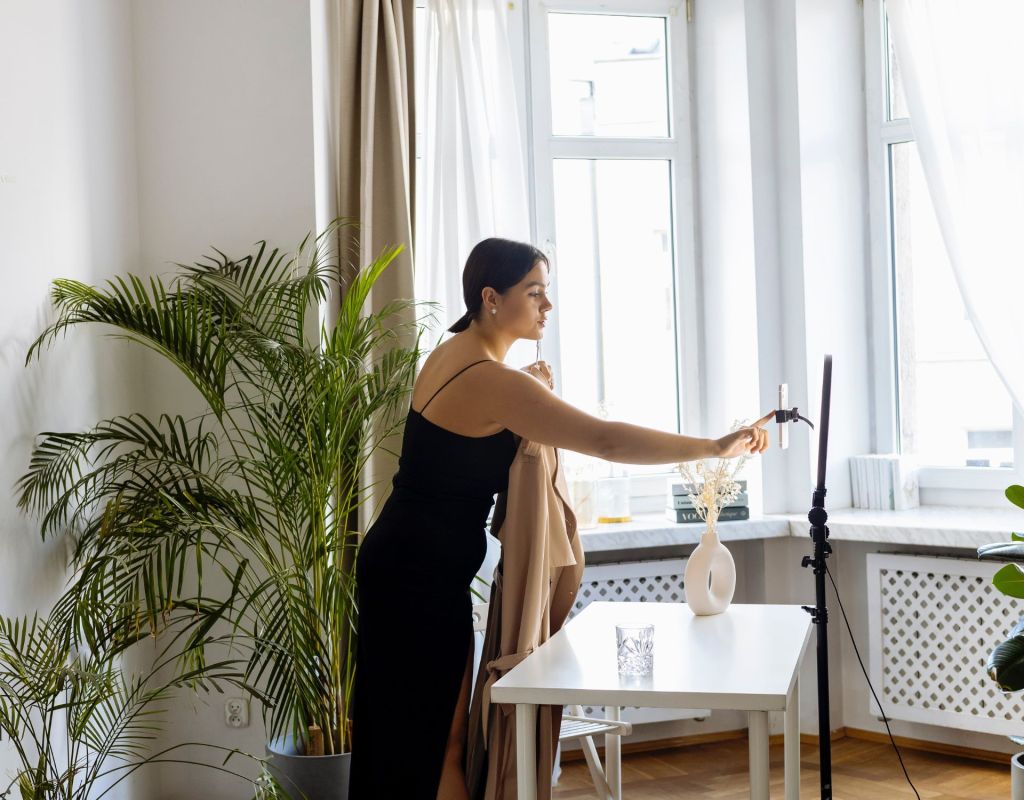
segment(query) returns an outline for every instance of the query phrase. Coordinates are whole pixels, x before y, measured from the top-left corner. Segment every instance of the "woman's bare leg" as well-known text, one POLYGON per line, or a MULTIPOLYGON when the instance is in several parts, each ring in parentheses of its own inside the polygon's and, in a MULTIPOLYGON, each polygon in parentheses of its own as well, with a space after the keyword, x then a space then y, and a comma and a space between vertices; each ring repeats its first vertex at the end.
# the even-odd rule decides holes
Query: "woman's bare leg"
POLYGON ((450 729, 437 796, 437 800, 469 800, 463 764, 468 725, 468 707, 474 650, 471 638, 461 687, 450 729))

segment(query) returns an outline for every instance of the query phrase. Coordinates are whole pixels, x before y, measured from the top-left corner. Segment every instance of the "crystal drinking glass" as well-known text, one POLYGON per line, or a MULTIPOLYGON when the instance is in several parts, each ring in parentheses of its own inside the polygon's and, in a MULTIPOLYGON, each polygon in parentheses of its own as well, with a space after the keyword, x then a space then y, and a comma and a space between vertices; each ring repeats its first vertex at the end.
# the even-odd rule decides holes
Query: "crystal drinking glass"
POLYGON ((630 624, 616 625, 616 630, 618 669, 620 674, 629 675, 647 675, 651 673, 653 666, 653 640, 654 628, 653 624, 634 623, 630 624))

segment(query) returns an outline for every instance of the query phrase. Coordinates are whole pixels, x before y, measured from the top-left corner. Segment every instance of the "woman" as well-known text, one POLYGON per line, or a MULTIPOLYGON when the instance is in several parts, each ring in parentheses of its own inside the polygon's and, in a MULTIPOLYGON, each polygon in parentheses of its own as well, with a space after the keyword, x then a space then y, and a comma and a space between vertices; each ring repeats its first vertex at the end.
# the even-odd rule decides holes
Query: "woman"
POLYGON ((357 560, 358 626, 350 795, 353 800, 462 800, 467 797, 463 765, 473 653, 470 584, 481 565, 486 551, 486 520, 496 493, 505 490, 519 437, 621 463, 666 464, 712 456, 731 457, 764 450, 769 442, 764 426, 775 414, 717 440, 690 437, 594 417, 561 400, 554 392, 550 368, 543 360, 521 370, 502 363, 516 339, 540 339, 552 305, 548 298, 549 268, 545 255, 530 245, 491 237, 474 246, 462 273, 466 314, 448 330, 457 335, 433 349, 416 380, 392 493, 362 542, 357 560))

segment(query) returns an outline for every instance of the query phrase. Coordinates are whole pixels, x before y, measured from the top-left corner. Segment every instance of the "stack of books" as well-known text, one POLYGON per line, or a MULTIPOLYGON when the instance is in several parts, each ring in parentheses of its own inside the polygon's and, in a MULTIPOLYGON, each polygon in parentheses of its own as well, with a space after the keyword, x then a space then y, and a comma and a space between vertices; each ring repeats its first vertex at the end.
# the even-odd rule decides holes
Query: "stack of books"
POLYGON ((917 463, 913 457, 894 454, 868 454, 849 457, 853 506, 857 508, 892 510, 905 510, 918 507, 920 503, 917 463))
MULTIPOLYGON (((667 505, 665 510, 667 519, 677 523, 701 522, 702 521, 687 493, 687 488, 682 482, 669 482, 667 505)), ((719 522, 742 520, 749 519, 749 514, 747 484, 747 480, 739 480, 740 492, 728 505, 722 508, 718 517, 719 522)))

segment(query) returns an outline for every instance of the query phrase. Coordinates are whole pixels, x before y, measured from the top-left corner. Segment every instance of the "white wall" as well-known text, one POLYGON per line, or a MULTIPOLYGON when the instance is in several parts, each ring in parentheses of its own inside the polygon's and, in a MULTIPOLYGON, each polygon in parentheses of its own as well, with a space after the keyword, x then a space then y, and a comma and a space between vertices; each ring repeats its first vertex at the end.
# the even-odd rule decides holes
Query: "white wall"
POLYGON ((725 433, 734 419, 748 417, 757 410, 757 346, 755 301, 754 258, 749 120, 745 50, 745 24, 743 0, 722 0, 702 7, 694 22, 693 112, 697 158, 697 194, 699 242, 698 264, 704 299, 706 367, 703 379, 706 430, 725 433))
MULTIPOLYGON (((122 344, 77 330, 46 353, 43 362, 24 368, 25 351, 48 318, 50 280, 64 276, 94 283, 121 272, 167 273, 175 261, 193 262, 215 246, 230 253, 246 253, 259 238, 292 249, 314 225, 309 4, 287 0, 178 1, 76 0, 0 0, 0 185, 0 261, 4 290, 0 295, 0 411, 5 421, 0 429, 0 578, 0 614, 46 611, 63 585, 66 553, 39 540, 37 523, 16 510, 12 487, 26 467, 34 432, 82 428, 110 414, 137 411, 187 412, 200 406, 189 388, 152 359, 122 344)), ((219 698, 209 706, 184 697, 173 707, 165 743, 198 739, 263 754, 264 735, 254 707, 254 725, 240 733, 225 729, 219 698)), ((196 797, 200 780, 204 799, 244 796, 246 783, 179 766, 141 772, 137 786, 125 795, 151 798, 196 797)), ((0 743, 0 774, 13 763, 0 743)))
MULTIPOLYGON (((763 400, 777 399, 777 383, 789 383, 790 402, 816 423, 820 414, 820 389, 824 353, 834 355, 828 466, 828 506, 837 508, 851 505, 848 457, 870 451, 871 367, 868 359, 867 212, 863 31, 861 6, 838 0, 815 2, 792 0, 768 4, 749 0, 746 5, 751 138, 753 150, 761 388, 763 400)), ((816 474, 817 433, 801 423, 790 427, 790 450, 765 453, 766 511, 800 511, 807 507, 816 474)))
MULTIPOLYGON (((133 30, 139 189, 139 221, 142 262, 155 271, 169 271, 171 261, 192 262, 211 252, 211 244, 231 255, 249 253, 258 239, 292 250, 314 226, 313 140, 309 3, 292 0, 186 0, 152 0, 135 5, 133 30)), ((265 738, 256 703, 251 706, 251 727, 239 730, 225 728, 221 696, 215 695, 208 702, 184 696, 172 710, 165 742, 203 741, 262 755, 265 738)), ((209 800, 245 796, 245 782, 209 771, 198 773, 177 764, 151 770, 147 799, 196 798, 196 779, 203 781, 202 796, 209 800)), ((150 368, 146 374, 146 404, 153 411, 182 411, 200 406, 193 389, 165 368, 150 368)), ((231 761, 237 770, 252 773, 245 761, 231 761)))
POLYGON ((803 260, 803 283, 806 321, 804 353, 809 372, 808 407, 816 412, 820 409, 820 386, 823 355, 831 352, 835 360, 832 378, 832 419, 836 422, 829 431, 830 506, 838 508, 851 506, 848 456, 870 451, 871 365, 869 361, 869 316, 867 199, 862 5, 841 0, 797 0, 796 10, 803 260))
MULTIPOLYGON (((26 350, 51 317, 48 292, 51 280, 62 276, 95 283, 138 264, 139 251, 134 134, 130 8, 123 0, 96 0, 87 6, 75 0, 0 0, 0 191, 0 419, 0 615, 45 614, 64 585, 66 554, 61 544, 41 543, 36 522, 16 509, 14 483, 27 468, 34 434, 46 430, 76 430, 111 414, 131 410, 140 394, 126 347, 79 330, 50 348, 40 361, 25 367, 26 350)), ((0 790, 5 789, 15 762, 7 741, 0 743, 0 790)))
MULTIPOLYGON (((746 0, 746 45, 756 277, 757 334, 759 342, 759 389, 762 402, 773 408, 778 406, 778 383, 788 383, 792 406, 807 407, 807 373, 801 352, 804 338, 804 298, 800 288, 803 262, 801 232, 800 151, 794 6, 792 2, 769 3, 746 0)), ((790 486, 807 486, 811 444, 807 429, 790 428, 790 448, 785 452, 774 447, 762 455, 764 482, 764 512, 785 512, 804 499, 790 486)), ((773 443, 778 440, 778 426, 768 426, 773 443)))
MULTIPOLYGON (((718 437, 729 431, 735 420, 755 420, 775 405, 759 396, 759 311, 756 300, 754 214, 752 174, 750 101, 747 92, 746 23, 743 0, 722 0, 702 5, 690 26, 693 140, 696 159, 696 190, 695 195, 698 284, 701 288, 704 354, 700 388, 704 412, 702 423, 703 435, 718 437)), ((752 496, 751 514, 761 513, 762 472, 754 461, 743 472, 752 496)))
POLYGON ((48 287, 57 276, 96 283, 137 263, 139 249, 132 103, 130 21, 125 2, 96 2, 87 14, 72 0, 31 3, 6 1, 0 4, 5 45, 0 51, 0 269, 4 281, 0 299, 0 411, 5 421, 0 430, 3 457, 0 461, 0 614, 20 613, 46 607, 63 574, 60 554, 43 552, 34 522, 15 510, 12 486, 26 469, 33 434, 41 430, 74 428, 96 420, 99 414, 125 409, 137 388, 125 370, 110 364, 88 337, 75 334, 46 351, 41 362, 25 367, 27 348, 51 318, 48 287))

